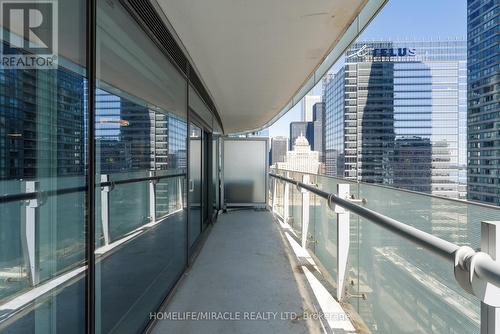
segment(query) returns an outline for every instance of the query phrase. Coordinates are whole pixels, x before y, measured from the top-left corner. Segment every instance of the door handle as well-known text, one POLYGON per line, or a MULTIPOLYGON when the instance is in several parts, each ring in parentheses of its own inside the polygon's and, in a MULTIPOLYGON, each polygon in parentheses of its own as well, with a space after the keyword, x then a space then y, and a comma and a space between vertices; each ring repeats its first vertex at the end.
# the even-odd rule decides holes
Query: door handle
POLYGON ((191 179, 189 179, 189 192, 193 192, 194 190, 194 181, 191 179))

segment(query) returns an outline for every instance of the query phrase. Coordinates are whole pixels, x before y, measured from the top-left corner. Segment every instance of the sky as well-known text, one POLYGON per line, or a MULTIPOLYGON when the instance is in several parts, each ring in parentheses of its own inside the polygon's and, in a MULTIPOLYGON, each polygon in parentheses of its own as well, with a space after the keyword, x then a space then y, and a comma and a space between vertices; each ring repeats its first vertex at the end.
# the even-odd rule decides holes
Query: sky
MULTIPOLYGON (((466 38, 467 0, 390 0, 357 39, 364 40, 384 39, 385 40, 418 39, 432 40, 430 39, 466 38)), ((301 106, 299 102, 295 107, 273 124, 269 129, 269 136, 289 136, 289 122, 301 120, 301 106)), ((311 91, 311 95, 321 95, 321 82, 311 91)), ((340 62, 332 66, 338 68, 340 62)))

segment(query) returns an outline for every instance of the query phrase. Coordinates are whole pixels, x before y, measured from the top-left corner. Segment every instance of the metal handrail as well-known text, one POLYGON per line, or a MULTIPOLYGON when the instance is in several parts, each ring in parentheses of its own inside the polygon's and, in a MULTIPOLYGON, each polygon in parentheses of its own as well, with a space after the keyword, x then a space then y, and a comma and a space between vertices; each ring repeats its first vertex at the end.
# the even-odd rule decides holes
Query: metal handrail
POLYGON ((336 176, 327 175, 307 172, 301 172, 294 170, 281 168, 277 169, 271 167, 271 169, 278 170, 284 172, 297 173, 319 177, 329 179, 333 179, 340 182, 345 182, 350 184, 354 184, 387 189, 390 190, 407 193, 415 195, 428 197, 445 201, 453 202, 459 204, 464 205, 468 205, 487 208, 500 211, 500 207, 496 205, 473 201, 467 199, 463 199, 447 197, 440 195, 422 192, 401 188, 394 186, 383 184, 377 183, 373 183, 362 181, 349 179, 336 176))
MULTIPOLYGON (((341 198, 334 194, 323 191, 312 185, 309 185, 277 174, 269 173, 270 176, 275 178, 295 185, 327 200, 329 205, 333 203, 370 221, 424 248, 446 260, 456 264, 456 252, 463 247, 450 242, 381 214, 345 199, 341 198)), ((484 279, 500 288, 500 264, 489 257, 479 257, 471 267, 471 263, 473 256, 481 252, 470 252, 463 260, 467 269, 473 267, 474 272, 480 279, 484 279)))
MULTIPOLYGON (((78 187, 71 187, 52 190, 29 192, 25 193, 9 194, 0 196, 0 204, 19 201, 36 199, 40 197, 48 197, 67 194, 74 193, 82 192, 87 190, 87 186, 80 186, 78 187)), ((148 181, 157 181, 163 179, 186 176, 185 172, 166 175, 145 177, 139 178, 118 180, 112 181, 114 180, 98 183, 97 182, 96 187, 102 187, 133 183, 148 181)))

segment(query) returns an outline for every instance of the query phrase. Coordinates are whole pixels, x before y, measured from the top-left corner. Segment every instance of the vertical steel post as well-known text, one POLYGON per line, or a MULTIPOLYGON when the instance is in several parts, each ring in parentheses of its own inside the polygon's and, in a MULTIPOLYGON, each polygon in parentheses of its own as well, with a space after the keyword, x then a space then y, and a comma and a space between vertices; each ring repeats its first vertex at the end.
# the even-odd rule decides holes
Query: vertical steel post
MULTIPOLYGON (((25 255, 29 268, 30 278, 32 286, 36 286, 39 282, 39 272, 36 259, 36 247, 37 243, 36 238, 36 209, 40 204, 38 199, 31 199, 26 201, 21 218, 22 216, 22 223, 21 227, 24 235, 23 246, 25 255)), ((38 181, 27 181, 24 183, 25 193, 33 193, 37 191, 37 187, 38 181)))
MULTIPOLYGON (((500 259, 500 244, 497 248, 497 244, 500 240, 500 221, 483 221, 481 224, 481 251, 488 254, 495 261, 500 259)), ((481 334, 500 334, 500 308, 493 307, 481 302, 481 334)))
POLYGON ((183 179, 182 177, 178 177, 178 183, 177 188, 178 195, 177 193, 178 199, 178 209, 183 209, 183 194, 182 187, 183 179))
MULTIPOLYGON (((350 243, 350 212, 339 206, 336 204, 334 210, 337 215, 337 298, 340 302, 344 294, 345 278, 347 270, 347 265, 350 243)), ((337 184, 337 194, 339 197, 344 199, 349 197, 350 191, 350 184, 337 184)))
MULTIPOLYGON (((303 248, 307 248, 307 241, 309 225, 309 215, 310 195, 309 191, 305 190, 306 189, 301 189, 302 197, 302 233, 301 244, 303 248)), ((309 184, 309 175, 305 174, 304 173, 302 182, 305 184, 309 184)))
POLYGON ((272 188, 273 193, 272 200, 272 212, 275 213, 276 211, 276 201, 277 201, 276 197, 277 179, 275 178, 273 178, 272 188))
MULTIPOLYGON (((110 244, 109 223, 109 193, 111 190, 111 186, 102 186, 101 189, 101 223, 105 246, 106 245, 110 244)), ((109 175, 105 174, 101 174, 101 183, 108 182, 110 181, 109 175)))
MULTIPOLYGON (((284 223, 288 223, 289 217, 289 183, 287 182, 285 182, 284 189, 284 194, 283 207, 284 205, 283 213, 283 217, 284 223)), ((288 178, 289 177, 289 173, 288 172, 284 175, 288 178)))
MULTIPOLYGON (((149 216, 150 222, 155 222, 156 220, 156 203, 155 186, 156 180, 150 180, 149 183, 149 216)), ((150 177, 154 177, 155 175, 154 171, 149 171, 149 175, 150 177)))

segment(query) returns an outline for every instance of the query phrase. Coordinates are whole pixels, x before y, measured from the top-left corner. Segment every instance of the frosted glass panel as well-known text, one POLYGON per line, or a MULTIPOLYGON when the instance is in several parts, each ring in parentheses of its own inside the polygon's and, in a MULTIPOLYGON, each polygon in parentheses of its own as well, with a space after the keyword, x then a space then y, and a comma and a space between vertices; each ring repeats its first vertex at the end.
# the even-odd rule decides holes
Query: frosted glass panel
POLYGON ((267 141, 255 139, 225 139, 223 143, 224 155, 224 202, 229 205, 232 204, 246 204, 257 203, 265 204, 266 200, 267 156, 267 141))

